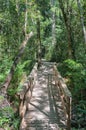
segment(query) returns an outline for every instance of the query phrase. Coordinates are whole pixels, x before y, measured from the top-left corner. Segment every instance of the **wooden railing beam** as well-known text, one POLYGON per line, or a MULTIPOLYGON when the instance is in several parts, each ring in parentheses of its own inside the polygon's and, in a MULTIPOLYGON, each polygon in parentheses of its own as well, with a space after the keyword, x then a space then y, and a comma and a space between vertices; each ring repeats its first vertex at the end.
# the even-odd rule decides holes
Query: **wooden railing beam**
POLYGON ((59 92, 61 97, 62 102, 65 115, 65 116, 67 120, 66 124, 67 126, 67 130, 71 130, 71 108, 72 96, 65 83, 63 78, 61 76, 57 69, 56 65, 54 65, 53 69, 54 73, 55 81, 56 86, 59 88, 59 92))
POLYGON ((36 79, 37 73, 38 64, 36 63, 33 68, 30 74, 27 79, 22 86, 22 89, 19 93, 18 91, 18 95, 20 99, 19 112, 19 116, 20 114, 21 119, 20 130, 23 126, 23 124, 25 113, 26 115, 26 110, 30 109, 29 108, 30 98, 31 100, 33 88, 36 83, 36 79))

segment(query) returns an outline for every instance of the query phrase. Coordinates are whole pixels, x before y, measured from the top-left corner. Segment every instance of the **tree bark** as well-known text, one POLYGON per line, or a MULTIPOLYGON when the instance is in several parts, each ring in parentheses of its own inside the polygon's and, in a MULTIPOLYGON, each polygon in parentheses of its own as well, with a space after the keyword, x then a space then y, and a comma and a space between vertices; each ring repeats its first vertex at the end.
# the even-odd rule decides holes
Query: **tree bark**
POLYGON ((59 4, 62 12, 65 24, 67 31, 68 45, 68 52, 69 58, 71 58, 75 59, 74 51, 73 47, 72 38, 71 30, 72 32, 70 22, 70 18, 67 16, 69 16, 68 12, 69 14, 68 9, 66 13, 65 11, 64 6, 63 4, 63 1, 61 0, 59 0, 59 4))
POLYGON ((1 90, 5 95, 7 91, 7 89, 10 83, 12 78, 17 65, 19 63, 21 56, 22 56, 27 43, 28 43, 28 40, 32 37, 33 33, 34 32, 30 32, 25 38, 25 39, 21 45, 19 49, 18 54, 15 58, 13 64, 7 77, 2 87, 2 90, 1 90))
POLYGON ((19 17, 19 4, 18 0, 16 0, 16 9, 19 17))
POLYGON ((38 48, 38 58, 37 56, 38 60, 38 66, 40 66, 41 62, 41 43, 40 30, 40 21, 41 20, 37 19, 37 36, 38 48))
MULTIPOLYGON (((55 32, 56 24, 55 13, 55 9, 53 9, 52 14, 51 18, 52 16, 52 46, 55 46, 56 42, 56 36, 55 32)), ((55 6, 55 0, 51 0, 51 8, 54 8, 55 6)))
POLYGON ((86 46, 86 29, 84 23, 83 11, 80 0, 77 0, 77 2, 80 14, 81 23, 83 32, 85 44, 85 48, 86 46))
POLYGON ((25 36, 27 33, 27 0, 25 2, 26 7, 25 14, 25 31, 24 29, 25 32, 25 36))

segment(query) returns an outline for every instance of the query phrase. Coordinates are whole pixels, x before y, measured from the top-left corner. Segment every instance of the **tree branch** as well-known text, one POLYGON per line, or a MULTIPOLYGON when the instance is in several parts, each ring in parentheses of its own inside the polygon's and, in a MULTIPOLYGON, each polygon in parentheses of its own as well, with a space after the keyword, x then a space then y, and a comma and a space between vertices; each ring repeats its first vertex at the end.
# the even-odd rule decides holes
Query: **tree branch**
POLYGON ((10 83, 16 68, 17 64, 19 63, 20 59, 22 56, 25 49, 26 45, 27 44, 29 39, 33 36, 33 32, 30 32, 30 33, 26 35, 25 39, 22 43, 19 49, 17 56, 16 55, 12 66, 8 75, 7 76, 7 77, 2 87, 1 92, 5 94, 7 93, 7 89, 10 83))

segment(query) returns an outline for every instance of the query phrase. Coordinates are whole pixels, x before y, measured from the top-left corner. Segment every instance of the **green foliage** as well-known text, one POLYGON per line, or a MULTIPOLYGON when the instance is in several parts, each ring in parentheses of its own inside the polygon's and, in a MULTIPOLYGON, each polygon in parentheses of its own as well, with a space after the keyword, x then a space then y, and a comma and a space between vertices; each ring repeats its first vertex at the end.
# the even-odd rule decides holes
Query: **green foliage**
POLYGON ((60 72, 61 70, 62 75, 68 79, 68 84, 71 90, 73 95, 76 99, 76 100, 80 100, 85 98, 84 91, 86 91, 86 77, 85 79, 86 75, 86 71, 81 63, 78 63, 73 60, 69 59, 67 60, 65 60, 61 66, 59 68, 60 72))
MULTIPOLYGON (((79 111, 83 113, 84 115, 86 109, 85 102, 84 102, 86 98, 85 91, 86 93, 86 57, 84 44, 84 39, 82 35, 82 28, 80 18, 80 13, 78 9, 77 3, 78 2, 69 0, 70 1, 62 1, 62 3, 53 0, 54 4, 49 0, 31 0, 33 1, 28 1, 27 8, 27 15, 28 13, 27 22, 27 34, 31 31, 35 32, 34 33, 34 37, 29 41, 29 43, 26 48, 22 59, 20 63, 18 64, 12 79, 10 86, 8 90, 8 95, 9 95, 12 102, 17 108, 19 102, 16 93, 18 90, 18 85, 20 90, 22 85, 21 80, 23 79, 24 81, 24 76, 30 75, 29 74, 32 69, 35 60, 35 56, 38 50, 37 37, 37 27, 36 22, 38 17, 40 21, 40 35, 41 44, 45 47, 45 51, 42 51, 42 55, 45 56, 44 58, 49 61, 53 61, 62 63, 63 64, 59 66, 59 69, 62 75, 68 79, 68 85, 71 91, 73 96, 73 100, 74 100, 79 103, 79 111), (69 41, 68 32, 67 28, 65 24, 65 20, 60 8, 60 4, 63 9, 64 8, 65 17, 67 18, 66 21, 66 25, 68 21, 68 25, 70 30, 71 43, 72 47, 71 53, 74 49, 75 53, 74 53, 76 61, 69 59, 68 58, 69 46, 68 48, 69 41), (52 13, 56 12, 55 13, 55 18, 54 16, 55 24, 55 33, 56 43, 53 48, 52 45, 52 24, 53 26, 52 13), (62 61, 65 60, 64 62, 62 61), (63 3, 63 7, 62 6, 63 3)), ((13 60, 18 51, 18 49, 25 37, 24 33, 25 19, 25 13, 26 9, 25 0, 16 0, 16 2, 13 0, 0 0, 0 86, 1 86, 10 70, 13 60)), ((2 126, 5 122, 6 124, 10 122, 10 120, 6 117, 2 115, 2 119, 0 116, 0 120, 2 124, 2 126)), ((86 11, 84 10, 86 6, 86 2, 85 1, 81 1, 83 10, 83 17, 85 18, 86 14, 86 11)), ((14 116, 14 112, 11 117, 13 117, 14 125, 16 130, 18 129, 17 127, 18 121, 14 116)), ((84 24, 86 24, 86 20, 84 19, 84 24)), ((1 101, 2 97, 0 97, 1 101)))
POLYGON ((9 72, 9 70, 12 64, 12 61, 10 59, 9 60, 7 56, 3 56, 5 57, 0 57, 0 83, 1 85, 4 81, 6 77, 9 72), (3 59, 3 60, 2 61, 2 59, 3 59))
POLYGON ((0 127, 7 129, 6 128, 8 129, 6 130, 10 130, 10 126, 13 126, 14 129, 18 130, 19 124, 20 119, 19 119, 17 115, 16 116, 12 107, 3 107, 3 110, 1 107, 0 112, 0 127))
MULTIPOLYGON (((19 64, 18 64, 13 77, 12 82, 13 83, 17 83, 15 84, 18 85, 22 77, 22 76, 25 72, 25 70, 28 75, 30 72, 30 70, 28 66, 32 64, 32 61, 31 60, 27 60, 22 63, 21 61, 19 64), (28 67, 28 72, 27 70, 28 67)), ((15 86, 15 85, 14 84, 14 86, 15 86)), ((17 87, 17 86, 16 86, 16 87, 17 87)))
POLYGON ((12 117, 14 113, 13 112, 13 111, 11 107, 4 107, 4 108, 0 110, 0 126, 1 126, 6 123, 10 123, 10 117, 12 117))
POLYGON ((50 61, 53 53, 53 47, 51 46, 49 46, 47 51, 48 51, 45 56, 46 60, 49 61, 50 61))
MULTIPOLYGON (((25 78, 21 76, 24 75, 25 71, 25 69, 28 63, 29 65, 30 61, 24 61, 26 62, 22 63, 21 62, 18 64, 12 79, 10 86, 8 90, 8 95, 12 97, 10 98, 15 101, 15 105, 17 100, 15 97, 17 90, 19 84, 22 78, 25 78)), ((28 69, 28 71, 29 71, 29 70, 28 69)), ((27 71, 27 73, 28 73, 28 72, 27 71)))
POLYGON ((10 85, 8 89, 8 94, 10 97, 10 101, 14 104, 15 104, 16 109, 19 105, 19 99, 16 95, 16 94, 19 90, 20 88, 21 90, 21 84, 24 83, 25 79, 26 81, 27 74, 28 76, 31 71, 33 66, 33 61, 29 60, 24 61, 23 63, 21 62, 18 64, 14 74, 10 85))
POLYGON ((80 100, 79 104, 77 105, 77 109, 79 113, 82 113, 83 117, 86 117, 86 101, 84 100, 80 100))
MULTIPOLYGON (((75 116, 75 118, 74 119, 77 125, 80 129, 81 130, 80 126, 81 128, 82 124, 83 123, 83 126, 86 124, 84 123, 83 122, 85 122, 86 112, 86 94, 85 96, 86 92, 86 71, 83 65, 82 64, 70 59, 68 59, 62 62, 64 63, 60 64, 59 64, 58 68, 61 73, 65 78, 67 82, 67 85, 71 91, 72 95, 73 107, 71 107, 75 110, 73 111, 75 116)), ((75 128, 73 128, 73 130, 78 130, 75 128)), ((85 130, 84 127, 82 130, 85 130)))

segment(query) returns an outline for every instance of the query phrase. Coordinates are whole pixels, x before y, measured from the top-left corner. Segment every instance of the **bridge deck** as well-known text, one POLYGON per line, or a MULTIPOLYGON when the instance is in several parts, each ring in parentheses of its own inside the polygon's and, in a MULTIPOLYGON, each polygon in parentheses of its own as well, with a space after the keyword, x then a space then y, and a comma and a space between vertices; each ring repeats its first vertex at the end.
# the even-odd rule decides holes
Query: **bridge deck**
POLYGON ((65 119, 64 112, 63 112, 61 100, 59 94, 58 89, 55 85, 53 70, 53 66, 54 64, 46 62, 44 63, 42 63, 42 65, 38 70, 36 78, 36 83, 33 89, 31 101, 30 99, 29 110, 30 111, 27 111, 22 123, 23 123, 23 128, 20 129, 22 130, 62 130, 63 127, 65 130, 65 119))

